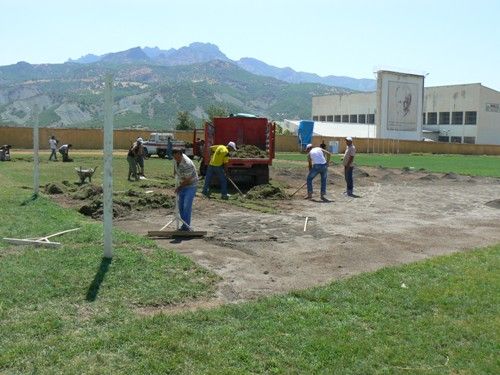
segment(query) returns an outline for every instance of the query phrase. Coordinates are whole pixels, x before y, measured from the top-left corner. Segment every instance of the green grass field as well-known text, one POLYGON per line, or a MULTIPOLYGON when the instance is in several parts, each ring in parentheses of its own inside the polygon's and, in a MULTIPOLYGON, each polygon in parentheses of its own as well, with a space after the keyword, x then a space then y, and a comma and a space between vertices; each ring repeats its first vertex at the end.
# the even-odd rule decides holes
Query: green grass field
MULTIPOLYGON (((382 166, 386 168, 393 168, 400 169, 404 167, 412 167, 416 170, 420 169, 424 169, 429 172, 444 173, 452 173, 475 176, 483 176, 500 177, 500 156, 494 156, 451 155, 441 155, 423 154, 419 155, 411 154, 401 154, 397 155, 381 154, 357 154, 355 158, 355 164, 359 166, 371 166, 375 167, 382 166)), ((306 155, 298 153, 277 153, 277 161, 306 161, 306 155)), ((331 159, 337 163, 341 163, 341 156, 336 155, 331 159)))
MULTIPOLYGON (((137 313, 138 308, 153 308, 208 298, 214 293, 218 277, 176 253, 158 248, 151 240, 116 230, 114 234, 115 255, 111 262, 102 259, 102 224, 85 218, 73 210, 61 208, 44 196, 31 200, 32 165, 27 157, 0 164, 0 200, 2 204, 2 221, 0 237, 31 237, 77 227, 82 230, 57 238, 65 244, 59 249, 15 247, 0 240, 0 373, 81 374, 167 374, 325 373, 356 374, 500 374, 498 355, 500 335, 500 245, 489 247, 352 277, 326 286, 214 309, 168 315, 164 314, 145 316, 137 313)), ((99 157, 74 154, 75 163, 41 163, 41 183, 46 184, 54 179, 76 181, 75 166, 93 167, 99 157)), ((162 180, 170 175, 170 162, 152 158, 147 165, 146 174, 162 180)), ((126 160, 122 157, 115 159, 115 189, 125 189, 134 183, 126 182, 126 160)))

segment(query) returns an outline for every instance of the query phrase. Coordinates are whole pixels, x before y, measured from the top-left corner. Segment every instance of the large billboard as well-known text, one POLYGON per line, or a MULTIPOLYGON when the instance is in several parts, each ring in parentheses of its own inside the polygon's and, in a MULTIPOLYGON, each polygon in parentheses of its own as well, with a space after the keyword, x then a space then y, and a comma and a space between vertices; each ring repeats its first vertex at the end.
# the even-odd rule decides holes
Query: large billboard
POLYGON ((397 139, 418 140, 422 140, 422 120, 423 100, 424 76, 388 71, 377 71, 378 78, 377 97, 377 106, 379 115, 377 120, 377 137, 382 138, 397 139))

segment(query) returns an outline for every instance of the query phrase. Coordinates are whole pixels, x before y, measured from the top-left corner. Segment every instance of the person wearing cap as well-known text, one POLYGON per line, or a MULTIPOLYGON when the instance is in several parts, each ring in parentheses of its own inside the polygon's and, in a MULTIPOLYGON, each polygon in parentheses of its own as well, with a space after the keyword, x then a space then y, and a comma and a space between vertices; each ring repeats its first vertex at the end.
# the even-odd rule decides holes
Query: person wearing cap
POLYGON ((137 170, 137 175, 139 176, 143 176, 144 178, 144 153, 143 138, 140 137, 136 139, 135 146, 135 159, 138 167, 137 170))
POLYGON ((346 148, 343 159, 344 171, 345 179, 347 187, 345 195, 349 196, 354 196, 353 191, 353 163, 356 152, 355 146, 353 145, 353 141, 351 137, 346 137, 345 140, 346 144, 346 148))
POLYGON ((231 141, 226 146, 222 145, 215 145, 210 147, 211 155, 209 164, 207 168, 204 185, 202 192, 203 196, 210 197, 209 189, 211 180, 214 174, 217 175, 220 184, 221 192, 221 199, 228 199, 226 173, 227 175, 227 164, 229 161, 229 149, 235 151, 237 150, 235 142, 231 141))
POLYGON ((313 188, 312 181, 319 173, 321 177, 321 200, 327 200, 326 195, 326 189, 328 170, 328 165, 331 157, 331 153, 325 150, 320 147, 313 147, 312 143, 306 146, 307 157, 308 159, 309 172, 307 178, 307 192, 306 199, 311 199, 313 192, 313 188))
POLYGON ((179 230, 182 231, 191 231, 191 220, 192 206, 197 188, 198 177, 195 166, 192 160, 179 149, 173 149, 172 154, 174 161, 174 173, 177 182, 175 192, 177 196, 177 205, 181 219, 184 222, 179 230))

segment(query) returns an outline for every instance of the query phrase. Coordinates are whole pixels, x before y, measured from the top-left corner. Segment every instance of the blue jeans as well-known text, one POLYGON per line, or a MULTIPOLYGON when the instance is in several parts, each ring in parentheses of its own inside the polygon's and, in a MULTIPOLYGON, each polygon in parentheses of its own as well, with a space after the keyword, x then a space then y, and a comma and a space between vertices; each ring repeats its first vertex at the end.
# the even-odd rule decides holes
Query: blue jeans
POLYGON ((345 171, 345 179, 347 186, 347 194, 353 194, 353 168, 352 166, 348 168, 345 168, 344 173, 345 171))
POLYGON ((223 166, 214 166, 208 165, 205 178, 204 186, 201 194, 208 195, 209 193, 210 183, 212 178, 214 174, 218 177, 220 183, 221 195, 223 197, 227 196, 227 182, 223 166))
POLYGON ((321 175, 321 195, 327 194, 326 193, 327 173, 327 164, 314 164, 309 172, 309 173, 307 177, 307 190, 308 194, 312 194, 313 190, 312 182, 315 177, 319 174, 321 175))
MULTIPOLYGON (((179 213, 181 218, 184 222, 190 226, 191 221, 192 205, 195 195, 197 188, 196 186, 189 186, 181 189, 178 194, 178 203, 179 213)), ((182 224, 181 229, 187 230, 189 228, 182 224)))
POLYGON ((57 161, 57 156, 56 149, 51 149, 51 154, 49 158, 49 161, 52 160, 53 157, 55 161, 56 159, 57 161))

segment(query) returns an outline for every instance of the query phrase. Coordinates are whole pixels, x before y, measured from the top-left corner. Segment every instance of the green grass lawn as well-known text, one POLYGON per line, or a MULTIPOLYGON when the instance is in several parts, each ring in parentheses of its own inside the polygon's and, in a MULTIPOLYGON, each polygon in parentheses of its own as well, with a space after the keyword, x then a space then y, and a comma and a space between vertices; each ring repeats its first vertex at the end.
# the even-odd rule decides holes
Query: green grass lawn
MULTIPOLYGON (((355 164, 361 166, 382 166, 388 168, 395 168, 400 169, 404 167, 412 167, 416 170, 420 169, 424 169, 429 172, 446 173, 453 173, 465 175, 482 176, 500 177, 500 156, 494 156, 454 155, 443 155, 423 154, 419 155, 413 154, 401 154, 397 155, 383 154, 357 154, 355 158, 355 164)), ((277 153, 277 161, 302 161, 306 162, 306 155, 298 153, 277 153)), ((332 160, 337 163, 341 162, 341 155, 334 155, 332 160)))
MULTIPOLYGON (((32 164, 24 159, 9 163, 0 163, 0 200, 2 204, 2 221, 0 237, 23 237, 41 235, 77 227, 82 230, 57 238, 65 245, 58 249, 14 247, 0 240, 0 373, 137 374, 165 373, 208 374, 286 373, 397 374, 500 374, 498 355, 500 338, 500 245, 475 250, 398 267, 393 267, 339 281, 326 286, 214 309, 170 315, 144 316, 136 313, 137 308, 161 306, 208 297, 213 294, 217 277, 174 252, 160 249, 151 240, 115 230, 115 256, 111 262, 102 259, 102 224, 87 219, 70 209, 63 209, 44 196, 31 201, 32 164)), ((44 184, 52 179, 76 181, 74 165, 93 166, 96 158, 75 155, 76 163, 65 165, 61 163, 43 164, 41 180, 44 184)), ((147 164, 146 171, 159 178, 170 173, 167 161, 156 159, 147 164)), ((114 162, 120 177, 126 161, 119 158, 114 162)), ((125 172, 122 180, 115 182, 115 188, 128 188, 125 172)))

